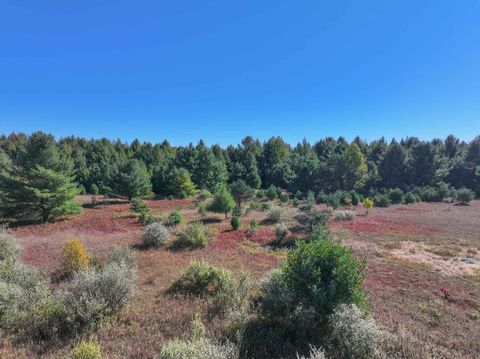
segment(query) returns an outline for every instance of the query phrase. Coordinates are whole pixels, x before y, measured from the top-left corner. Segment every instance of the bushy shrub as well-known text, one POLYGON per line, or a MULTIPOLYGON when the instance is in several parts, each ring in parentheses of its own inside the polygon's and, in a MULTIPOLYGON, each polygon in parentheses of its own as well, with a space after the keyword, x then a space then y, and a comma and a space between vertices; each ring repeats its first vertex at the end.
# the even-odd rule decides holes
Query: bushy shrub
POLYGON ((240 221, 239 217, 235 216, 234 215, 231 219, 231 225, 233 230, 238 230, 240 227, 240 221))
POLYGON ((265 192, 266 197, 270 200, 273 200, 277 198, 277 188, 273 185, 271 185, 265 192))
POLYGON ((267 203, 262 203, 260 207, 261 212, 262 211, 266 211, 270 209, 270 205, 267 203))
POLYGON ((237 217, 241 217, 242 213, 242 210, 240 206, 236 205, 233 209, 232 212, 232 216, 237 217))
POLYGON ((466 188, 462 188, 456 191, 456 199, 458 203, 462 205, 466 205, 470 203, 474 198, 475 197, 475 193, 471 190, 466 188))
POLYGON ((293 200, 292 198, 292 206, 297 207, 298 207, 300 202, 298 198, 294 198, 293 200))
POLYGON ((173 245, 177 248, 194 248, 205 247, 208 243, 210 239, 209 233, 205 228, 202 223, 198 222, 194 222, 185 227, 178 235, 173 245))
POLYGON ((207 213, 207 206, 204 204, 202 203, 198 205, 197 210, 198 214, 202 217, 205 217, 207 213))
POLYGON ((335 196, 339 198, 342 205, 348 206, 352 204, 351 194, 345 191, 336 191, 335 194, 335 196))
POLYGON ((347 358, 370 359, 380 358, 381 353, 379 348, 382 338, 382 334, 372 319, 368 318, 353 304, 341 304, 336 308, 334 313, 330 316, 329 323, 329 332, 327 350, 329 357, 336 358, 347 358))
POLYGON ((182 190, 181 192, 180 190, 178 197, 179 195, 179 199, 184 199, 188 198, 188 196, 187 192, 182 190))
POLYGON ((62 300, 66 311, 64 321, 65 327, 72 331, 78 331, 95 325, 113 314, 125 305, 133 295, 135 286, 135 273, 132 269, 125 266, 114 264, 109 264, 100 269, 81 272, 77 273, 68 287, 62 294, 62 300))
POLYGON ((313 191, 309 191, 306 198, 307 206, 310 209, 314 207, 316 203, 315 196, 315 195, 313 191))
POLYGON ((222 343, 216 342, 205 337, 205 328, 201 320, 198 324, 198 319, 194 319, 192 323, 192 328, 189 334, 189 338, 185 340, 175 339, 168 342, 162 347, 160 352, 156 357, 156 359, 238 359, 237 351, 234 345, 228 342, 222 343))
POLYGON ((312 229, 308 235, 308 240, 312 241, 321 240, 329 240, 330 238, 330 232, 327 226, 320 224, 316 224, 312 229))
POLYGON ((382 194, 378 194, 373 197, 374 206, 377 207, 389 207, 391 203, 390 199, 387 195, 382 194))
POLYGON ((279 242, 283 242, 285 239, 288 233, 288 228, 285 224, 281 223, 280 223, 275 226, 275 231, 276 241, 279 242))
POLYGON ((453 198, 455 194, 455 189, 451 186, 448 184, 444 182, 438 182, 440 183, 436 184, 436 190, 438 193, 440 198, 442 199, 453 198))
POLYGON ((0 261, 12 261, 17 259, 19 255, 21 250, 21 246, 17 242, 14 236, 8 234, 4 228, 0 227, 0 261))
POLYGON ((287 192, 282 191, 281 193, 280 191, 279 197, 278 195, 280 201, 284 203, 288 201, 289 200, 289 196, 287 192))
POLYGON ((348 221, 352 220, 354 216, 354 212, 346 210, 342 211, 338 211, 334 212, 334 217, 336 221, 348 221))
POLYGON ((198 197, 198 199, 201 201, 208 199, 212 197, 212 195, 208 190, 204 189, 203 189, 199 192, 198 197))
POLYGON ((389 192, 389 198, 392 204, 399 204, 403 202, 404 196, 404 194, 402 190, 398 188, 394 188, 396 189, 391 189, 389 192))
POLYGON ((130 209, 132 212, 139 213, 148 212, 149 210, 149 209, 146 203, 140 198, 133 198, 131 204, 130 209))
POLYGON ((83 341, 75 347, 72 351, 71 359, 100 359, 102 358, 100 346, 95 343, 91 341, 83 341))
POLYGON ((350 194, 351 199, 351 203, 353 206, 357 206, 360 202, 360 198, 356 191, 351 191, 350 194))
POLYGON ((136 254, 134 250, 127 246, 114 246, 110 251, 107 256, 107 264, 115 264, 126 267, 130 268, 134 268, 136 263, 136 254))
POLYGON ((413 192, 408 192, 405 196, 404 200, 405 204, 412 204, 416 203, 419 199, 413 192))
POLYGON ((170 212, 168 216, 166 221, 166 225, 171 226, 175 226, 181 223, 183 219, 183 217, 180 211, 179 210, 175 210, 171 212, 170 212))
POLYGON ((153 223, 158 222, 158 220, 148 212, 144 211, 146 212, 142 212, 139 217, 140 222, 144 224, 149 224, 153 223))
POLYGON ((428 186, 421 189, 419 194, 421 199, 426 202, 437 202, 442 200, 437 190, 431 187, 428 186))
POLYGON ((250 226, 249 230, 251 233, 255 233, 258 229, 258 224, 256 220, 252 219, 250 222, 250 226))
POLYGON ((233 275, 229 270, 211 265, 202 261, 192 261, 180 276, 173 281, 168 291, 172 294, 181 294, 185 296, 208 297, 215 296, 224 293, 233 287, 235 282, 233 275))
POLYGON ((341 199, 338 193, 333 193, 335 194, 330 194, 326 197, 325 202, 328 206, 334 208, 332 209, 336 209, 340 206, 341 200, 341 199))
POLYGON ((165 244, 170 238, 170 234, 167 228, 163 225, 159 223, 151 223, 146 226, 143 231, 142 235, 142 239, 144 246, 149 247, 158 247, 165 244))
POLYGON ((283 209, 280 207, 274 207, 267 213, 267 217, 266 218, 268 222, 273 223, 277 223, 281 221, 283 214, 283 209))
POLYGON ((63 249, 61 260, 61 267, 62 273, 66 275, 70 275, 76 272, 81 271, 87 270, 89 265, 89 258, 87 253, 82 243, 77 239, 72 239, 67 242, 63 249))
POLYGON ((326 226, 329 218, 329 214, 324 211, 310 211, 307 218, 306 223, 307 229, 310 233, 316 225, 326 226))

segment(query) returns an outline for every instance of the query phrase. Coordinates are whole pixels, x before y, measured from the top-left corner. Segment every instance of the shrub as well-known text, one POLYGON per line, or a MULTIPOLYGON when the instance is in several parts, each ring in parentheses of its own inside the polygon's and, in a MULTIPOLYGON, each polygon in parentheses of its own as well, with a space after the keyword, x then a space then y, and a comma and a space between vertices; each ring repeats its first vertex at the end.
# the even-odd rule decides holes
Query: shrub
POLYGON ((380 194, 376 194, 373 199, 374 205, 376 207, 389 207, 391 203, 389 197, 386 195, 380 194))
POLYGON ((360 198, 356 191, 352 191, 351 193, 350 191, 351 203, 353 206, 357 206, 360 202, 360 198))
POLYGON ((308 236, 309 241, 322 240, 326 240, 330 239, 330 232, 327 226, 322 224, 318 224, 313 227, 308 236))
POLYGON ((404 194, 402 190, 398 188, 394 188, 396 189, 391 189, 389 192, 389 198, 391 202, 391 203, 396 204, 402 203, 404 198, 404 194))
POLYGON ((70 275, 76 272, 81 271, 87 270, 89 265, 89 258, 85 249, 82 243, 77 239, 72 239, 67 242, 63 249, 61 260, 61 266, 62 272, 66 275, 70 275))
POLYGON ((412 192, 408 192, 405 196, 404 200, 405 204, 413 204, 417 202, 419 198, 412 192))
POLYGON ((186 227, 178 234, 173 247, 180 248, 194 248, 205 247, 208 243, 210 239, 209 234, 201 222, 193 222, 186 227))
POLYGON ((234 208, 235 202, 232 196, 228 191, 227 187, 224 185, 220 185, 217 189, 215 193, 214 198, 212 202, 209 206, 209 210, 215 212, 220 213, 224 213, 226 218, 228 217, 228 213, 234 208))
POLYGON ((284 203, 288 201, 289 200, 289 196, 287 192, 282 191, 281 193, 280 191, 279 197, 278 195, 280 201, 284 203))
POLYGON ((354 212, 346 210, 344 211, 337 211, 334 213, 334 217, 336 221, 348 221, 352 220, 354 216, 354 212))
POLYGON ((326 202, 326 204, 334 209, 337 209, 340 205, 341 199, 337 193, 333 194, 329 194, 326 198, 325 204, 326 202))
POLYGON ((143 244, 147 247, 158 247, 165 244, 169 240, 170 236, 168 229, 163 225, 159 223, 152 223, 147 225, 144 229, 142 234, 142 238, 143 244))
POLYGON ((429 202, 436 202, 441 201, 441 198, 437 190, 431 187, 425 187, 421 190, 420 191, 420 199, 421 197, 422 201, 429 202))
POLYGON ((242 213, 242 211, 241 207, 237 205, 237 206, 234 207, 232 211, 232 216, 237 217, 241 217, 242 213))
POLYGON ((344 191, 336 191, 335 194, 335 196, 339 198, 342 205, 344 205, 348 206, 352 204, 352 201, 351 196, 348 192, 344 191))
POLYGON ((466 188, 462 188, 458 190, 457 189, 456 198, 457 202, 462 205, 466 205, 470 203, 474 198, 475 197, 475 193, 471 190, 466 188))
POLYGON ((300 202, 298 198, 294 198, 293 200, 292 198, 292 204, 294 207, 298 207, 300 202))
POLYGON ((82 341, 81 343, 74 348, 72 352, 71 359, 100 359, 102 358, 100 346, 91 341, 82 341))
POLYGON ((202 217, 205 217, 207 213, 207 209, 206 205, 202 203, 203 204, 199 204, 197 210, 198 214, 202 217))
POLYGON ((182 190, 183 191, 180 191, 178 196, 180 200, 181 199, 185 199, 188 198, 188 195, 186 191, 182 190))
POLYGON ((169 289, 169 293, 176 294, 181 294, 185 296, 206 297, 215 296, 224 293, 232 288, 235 282, 234 278, 231 272, 224 268, 216 267, 202 261, 192 261, 182 274, 174 280, 169 289))
POLYGON ((212 197, 212 195, 208 190, 204 189, 203 189, 199 192, 198 197, 198 199, 201 201, 205 200, 212 197))
POLYGON ((142 212, 139 217, 140 222, 144 224, 150 224, 156 222, 156 219, 151 215, 147 212, 142 212))
POLYGON ((172 226, 175 226, 181 223, 183 219, 183 217, 180 211, 179 210, 175 210, 169 213, 166 223, 166 225, 172 226))
POLYGON ((98 270, 91 270, 77 273, 67 289, 62 295, 62 300, 66 311, 64 320, 65 330, 78 331, 93 326, 99 323, 104 319, 110 316, 120 309, 129 301, 133 294, 135 286, 135 272, 131 269, 125 266, 114 264, 110 264, 98 270))
POLYGON ((275 228, 276 241, 281 242, 283 242, 286 237, 288 233, 288 228, 285 224, 281 223, 280 223, 276 225, 275 228))
POLYGON ((308 217, 306 221, 307 229, 310 233, 312 231, 315 226, 319 225, 326 226, 328 222, 329 216, 329 214, 323 211, 310 211, 308 215, 308 217))
POLYGON ((365 198, 363 202, 362 203, 363 207, 367 210, 367 213, 369 209, 373 207, 373 201, 369 198, 365 198))
POLYGON ((231 225, 233 230, 238 230, 240 227, 240 221, 239 217, 235 216, 233 216, 231 220, 231 225))
POLYGON ((17 242, 14 236, 9 234, 0 226, 0 261, 13 261, 17 259, 19 255, 21 250, 21 246, 17 242))
POLYGON ((310 191, 309 191, 306 198, 307 204, 307 205, 309 208, 313 208, 314 207, 316 203, 315 196, 314 192, 310 191))
POLYGON ((261 212, 262 211, 266 211, 270 209, 270 205, 267 203, 262 203, 260 207, 261 212))
POLYGON ((271 185, 265 192, 266 197, 270 200, 273 200, 277 198, 277 188, 273 185, 271 185))
POLYGON ((266 218, 268 222, 273 223, 278 223, 282 219, 283 213, 283 209, 279 207, 274 207, 276 208, 272 208, 267 214, 267 216, 266 218))
POLYGON ((251 233, 255 233, 258 229, 258 222, 257 224, 256 220, 252 219, 250 222, 250 229, 249 229, 251 233))
POLYGON ((130 268, 134 268, 136 263, 136 254, 134 250, 127 246, 114 246, 110 251, 107 256, 107 264, 115 264, 126 267, 130 268))
POLYGON ((136 213, 140 213, 149 212, 149 209, 147 205, 142 199, 137 197, 138 198, 133 198, 132 201, 130 208, 131 211, 136 213))
POLYGON ((379 348, 382 337, 382 334, 372 319, 368 318, 353 304, 341 304, 336 309, 329 319, 329 333, 327 349, 330 358, 348 358, 369 359, 380 358, 380 352, 379 348))

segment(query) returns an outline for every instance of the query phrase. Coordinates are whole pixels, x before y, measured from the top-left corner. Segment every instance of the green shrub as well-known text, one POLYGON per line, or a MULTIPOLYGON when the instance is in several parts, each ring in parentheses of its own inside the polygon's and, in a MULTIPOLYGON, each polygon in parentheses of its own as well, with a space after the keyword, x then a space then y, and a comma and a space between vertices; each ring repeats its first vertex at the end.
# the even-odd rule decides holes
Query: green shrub
POLYGON ((233 216, 231 219, 231 223, 230 221, 233 230, 238 230, 240 227, 240 221, 239 217, 233 216))
POLYGON ((419 199, 413 192, 408 192, 405 196, 404 200, 405 204, 412 204, 416 203, 419 199))
POLYGON ((151 223, 146 226, 143 231, 142 235, 142 239, 144 246, 149 247, 158 247, 165 244, 170 238, 170 234, 167 228, 163 225, 159 223, 151 223))
POLYGON ((372 319, 368 318, 353 304, 341 304, 336 308, 334 313, 330 316, 329 323, 329 330, 327 350, 328 356, 332 358, 380 359, 382 357, 380 347, 382 338, 382 334, 372 319))
POLYGON ((252 219, 250 222, 250 229, 249 229, 251 233, 255 233, 258 229, 258 224, 256 220, 252 219))
POLYGON ((471 190, 466 188, 462 188, 456 191, 456 199, 459 204, 463 205, 467 205, 474 199, 475 195, 475 193, 471 190))
POLYGON ((200 205, 199 203, 197 210, 198 214, 202 217, 205 217, 207 213, 207 206, 205 204, 201 203, 200 205))
POLYGON ((232 216, 237 217, 241 217, 242 213, 242 210, 240 206, 236 205, 233 209, 232 212, 232 216))
POLYGON ((13 261, 17 259, 21 251, 21 246, 17 242, 14 236, 7 233, 6 230, 0 227, 0 261, 13 261))
POLYGON ((280 191, 279 197, 278 195, 280 201, 284 203, 288 201, 289 200, 289 196, 287 192, 282 191, 281 193, 280 191))
POLYGON ((292 198, 292 204, 294 207, 298 207, 300 202, 298 198, 294 198, 293 200, 292 198))
POLYGON ((227 186, 223 185, 219 185, 215 192, 213 200, 209 206, 208 209, 211 211, 219 213, 224 213, 226 218, 228 217, 228 213, 235 207, 235 202, 232 196, 228 191, 227 186))
POLYGON ((171 226, 175 226, 181 223, 183 219, 183 217, 180 211, 178 209, 169 213, 168 217, 166 221, 166 225, 171 226))
POLYGON ((275 231, 276 241, 281 243, 282 242, 284 241, 288 233, 288 228, 285 224, 281 223, 280 223, 275 226, 275 231))
POLYGON ((130 210, 133 212, 138 213, 149 212, 149 208, 145 202, 140 198, 136 197, 138 198, 133 198, 131 203, 130 210))
POLYGON ((334 209, 336 209, 340 206, 341 200, 341 199, 338 193, 333 193, 335 194, 330 194, 326 196, 325 202, 326 204, 334 209))
POLYGON ((270 200, 273 200, 277 198, 277 188, 273 185, 271 185, 265 192, 266 197, 270 200))
POLYGON ((351 193, 350 191, 351 203, 353 206, 357 206, 360 202, 360 198, 356 191, 352 191, 351 193))
POLYGON ((270 204, 268 203, 262 203, 260 207, 261 212, 262 211, 266 211, 270 209, 270 204))
POLYGON ((399 204, 403 202, 404 198, 404 194, 402 190, 398 188, 394 188, 396 189, 391 189, 389 192, 389 198, 392 204, 399 204))
POLYGON ((192 261, 180 276, 173 281, 168 291, 172 294, 180 294, 185 296, 206 297, 210 297, 225 293, 227 291, 232 289, 235 284, 235 280, 232 274, 229 270, 211 265, 202 261, 192 261))
POLYGON ((283 214, 283 209, 280 207, 274 207, 267 213, 266 220, 271 223, 277 223, 281 221, 283 214))
POLYGON ((352 220, 354 216, 354 212, 353 211, 345 210, 343 211, 338 211, 334 212, 334 217, 335 221, 348 221, 352 220))
POLYGON ((190 224, 181 231, 177 236, 177 238, 174 243, 174 247, 179 248, 194 248, 205 247, 208 243, 210 239, 209 234, 203 225, 199 222, 195 222, 190 224))
POLYGON ((307 205, 309 209, 313 208, 315 205, 316 204, 315 195, 313 191, 309 191, 306 198, 307 205))
POLYGON ((323 211, 311 211, 308 213, 308 217, 306 221, 306 224, 308 232, 311 232, 315 226, 319 225, 326 226, 328 222, 329 216, 329 214, 323 211))
POLYGON ((82 341, 81 343, 74 348, 72 352, 71 359, 100 359, 102 358, 100 346, 95 343, 91 341, 82 341))
POLYGON ((202 201, 208 199, 212 197, 212 195, 208 190, 204 189, 203 189, 199 192, 198 196, 198 200, 202 201))
POLYGON ((389 207, 391 203, 390 200, 390 198, 386 195, 380 194, 376 194, 373 199, 374 205, 376 207, 389 207))
POLYGON ((436 202, 441 201, 441 199, 440 195, 437 190, 433 188, 428 186, 420 190, 420 197, 422 201, 429 202, 436 202))
POLYGON ((179 195, 179 199, 184 199, 188 198, 188 196, 186 192, 187 191, 182 191, 184 190, 180 191, 178 197, 179 195))

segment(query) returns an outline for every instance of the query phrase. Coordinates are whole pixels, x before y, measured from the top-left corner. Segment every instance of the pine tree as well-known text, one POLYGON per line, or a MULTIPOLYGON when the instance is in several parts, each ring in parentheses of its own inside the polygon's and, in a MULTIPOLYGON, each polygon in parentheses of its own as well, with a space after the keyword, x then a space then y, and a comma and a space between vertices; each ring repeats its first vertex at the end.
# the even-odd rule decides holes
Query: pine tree
POLYGON ((131 159, 126 162, 120 167, 118 172, 114 178, 112 185, 112 188, 115 195, 127 197, 130 202, 133 197, 143 197, 147 195, 151 192, 151 183, 150 176, 145 165, 141 160, 131 159))
POLYGON ((195 194, 196 190, 194 185, 191 179, 189 171, 184 168, 174 168, 171 172, 167 180, 167 185, 168 193, 176 197, 179 197, 181 193, 184 193, 187 197, 195 194))
POLYGON ((215 212, 224 213, 226 218, 228 217, 228 213, 235 207, 235 202, 232 196, 228 191, 227 187, 224 185, 219 185, 214 195, 213 202, 209 205, 209 210, 215 212))
POLYGON ((28 140, 25 146, 19 154, 17 163, 13 164, 6 172, 0 174, 0 209, 5 217, 21 221, 47 221, 65 215, 77 213, 82 209, 74 198, 80 191, 75 183, 70 168, 71 164, 60 156, 53 136, 47 135, 37 131, 28 140))

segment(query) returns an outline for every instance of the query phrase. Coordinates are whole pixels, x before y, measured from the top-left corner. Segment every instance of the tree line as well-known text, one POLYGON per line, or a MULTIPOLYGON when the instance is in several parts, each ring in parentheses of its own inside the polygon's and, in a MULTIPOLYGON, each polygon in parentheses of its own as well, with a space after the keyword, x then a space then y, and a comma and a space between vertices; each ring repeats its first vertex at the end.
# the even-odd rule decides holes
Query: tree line
POLYGON ((312 144, 305 140, 293 147, 279 137, 273 137, 264 143, 247 135, 237 146, 230 145, 223 149, 220 145, 207 146, 203 141, 185 146, 173 146, 166 140, 160 143, 134 141, 130 143, 105 139, 87 139, 71 136, 57 140, 50 134, 36 132, 30 135, 16 133, 0 136, 0 211, 7 216, 47 220, 54 215, 78 211, 77 205, 71 199, 79 192, 131 198, 153 195, 163 198, 185 198, 201 190, 213 192, 220 185, 231 184, 256 189, 275 187, 300 196, 310 193, 333 193, 337 191, 354 191, 366 195, 394 188, 408 191, 416 187, 440 188, 447 185, 456 188, 467 187, 480 196, 480 135, 468 143, 451 135, 446 138, 423 141, 413 137, 388 142, 383 138, 369 142, 356 138, 350 142, 341 137, 337 139, 328 137, 312 144))

